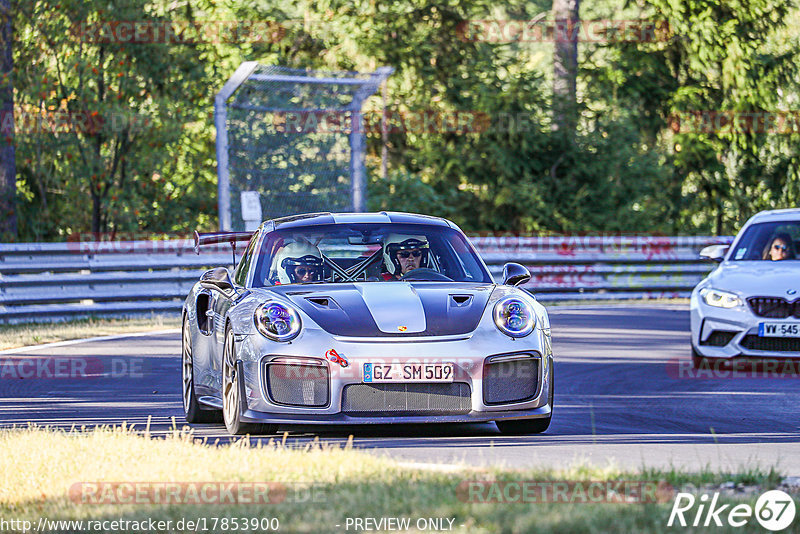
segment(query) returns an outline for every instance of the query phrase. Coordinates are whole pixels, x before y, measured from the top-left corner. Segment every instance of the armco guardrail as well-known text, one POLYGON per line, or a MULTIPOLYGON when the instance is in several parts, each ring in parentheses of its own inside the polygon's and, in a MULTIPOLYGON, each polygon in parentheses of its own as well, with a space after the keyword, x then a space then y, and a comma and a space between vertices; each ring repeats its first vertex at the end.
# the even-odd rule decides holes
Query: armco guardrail
POLYGON ((503 262, 514 261, 525 265, 532 271, 532 280, 523 287, 534 293, 539 300, 584 300, 688 297, 694 287, 715 265, 699 259, 699 250, 711 244, 732 243, 733 237, 689 236, 668 237, 662 236, 571 236, 549 237, 471 237, 472 242, 480 252, 496 279, 500 277, 503 262))
MULTIPOLYGON (((188 291, 206 268, 233 263, 228 244, 206 247, 196 256, 191 239, 165 241, 89 242, 0 244, 0 323, 30 320, 51 320, 90 315, 107 316, 178 312, 188 291)), ((731 237, 577 236, 555 237, 471 237, 495 277, 499 279, 503 264, 511 260, 528 266, 534 277, 525 287, 541 300, 685 297, 714 265, 698 260, 699 249, 710 244, 731 242, 731 237)))

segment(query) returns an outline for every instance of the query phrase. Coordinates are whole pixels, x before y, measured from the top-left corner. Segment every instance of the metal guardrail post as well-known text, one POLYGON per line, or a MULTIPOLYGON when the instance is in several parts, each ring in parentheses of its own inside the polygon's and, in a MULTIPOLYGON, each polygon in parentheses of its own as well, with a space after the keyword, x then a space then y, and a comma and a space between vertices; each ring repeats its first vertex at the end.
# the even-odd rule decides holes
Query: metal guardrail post
POLYGON ((227 101, 241 84, 257 67, 257 62, 243 62, 215 97, 214 109, 215 115, 217 168, 218 182, 218 203, 219 225, 220 231, 230 231, 232 227, 230 200, 230 182, 228 156, 227 113, 227 101))

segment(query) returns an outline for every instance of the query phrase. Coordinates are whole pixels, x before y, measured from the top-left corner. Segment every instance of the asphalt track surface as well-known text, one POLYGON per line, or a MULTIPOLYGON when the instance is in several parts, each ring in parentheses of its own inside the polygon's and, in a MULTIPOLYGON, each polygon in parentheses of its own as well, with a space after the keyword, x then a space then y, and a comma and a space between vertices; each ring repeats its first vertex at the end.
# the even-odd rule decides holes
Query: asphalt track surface
MULTIPOLYGON (((643 467, 727 470, 738 472, 752 467, 775 468, 785 475, 800 475, 800 378, 795 375, 749 372, 696 373, 690 370, 688 309, 679 307, 554 308, 550 308, 557 373, 555 411, 552 425, 546 434, 518 437, 500 435, 494 424, 357 426, 325 428, 289 427, 288 443, 302 445, 318 436, 324 441, 343 444, 352 433, 355 447, 406 461, 516 467, 566 467, 581 463, 635 469, 643 467)), ((143 430, 150 415, 152 434, 168 433, 176 420, 178 428, 184 425, 180 393, 180 334, 173 332, 73 343, 0 354, 0 427, 32 423, 68 428, 128 422, 143 430), (13 375, 21 360, 46 356, 54 366, 64 359, 78 358, 98 375, 79 378, 18 378, 13 375)), ((229 439, 222 425, 195 425, 195 435, 225 442, 229 439)))

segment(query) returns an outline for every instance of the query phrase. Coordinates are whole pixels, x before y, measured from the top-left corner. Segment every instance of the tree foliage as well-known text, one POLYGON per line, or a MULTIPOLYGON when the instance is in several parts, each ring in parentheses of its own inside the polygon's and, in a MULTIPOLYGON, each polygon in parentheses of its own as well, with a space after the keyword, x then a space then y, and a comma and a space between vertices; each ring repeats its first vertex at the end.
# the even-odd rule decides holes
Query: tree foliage
MULTIPOLYGON (((584 18, 669 20, 671 34, 645 43, 614 39, 579 43, 578 121, 574 136, 567 138, 552 128, 552 43, 466 38, 463 29, 471 21, 531 20, 552 7, 551 2, 512 0, 501 5, 485 0, 312 1, 175 2, 171 0, 35 0, 15 3, 15 109, 26 118, 16 136, 20 238, 33 240, 62 239, 76 232, 179 232, 216 226, 216 186, 212 97, 243 59, 292 67, 371 71, 384 64, 397 69, 388 82, 388 108, 395 121, 386 140, 376 130, 368 136, 369 208, 416 211, 449 217, 469 232, 733 232, 746 217, 761 209, 797 205, 800 192, 797 127, 789 133, 752 128, 705 128, 698 112, 792 112, 798 100, 797 10, 788 0, 742 0, 733 3, 704 0, 641 0, 621 6, 609 1, 581 5, 584 18), (280 30, 259 39, 209 39, 208 35, 146 43, 109 42, 86 35, 87 27, 106 21, 268 21, 280 30), (439 118, 464 114, 473 122, 466 128, 418 128, 401 119, 422 113, 439 118), (389 147, 389 179, 378 177, 383 142, 389 147), (31 126, 30 117, 46 117, 45 126, 31 126)), ((380 97, 368 100, 366 110, 381 113, 380 97)))

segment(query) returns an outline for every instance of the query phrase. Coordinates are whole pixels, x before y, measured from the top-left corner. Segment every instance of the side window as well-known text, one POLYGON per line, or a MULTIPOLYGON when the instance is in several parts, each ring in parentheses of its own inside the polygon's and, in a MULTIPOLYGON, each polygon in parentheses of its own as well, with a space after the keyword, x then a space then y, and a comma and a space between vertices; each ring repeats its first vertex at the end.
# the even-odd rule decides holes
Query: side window
POLYGON ((248 272, 252 261, 254 248, 259 236, 257 231, 252 237, 239 263, 234 277, 234 281, 237 285, 244 286, 246 282, 248 272))

